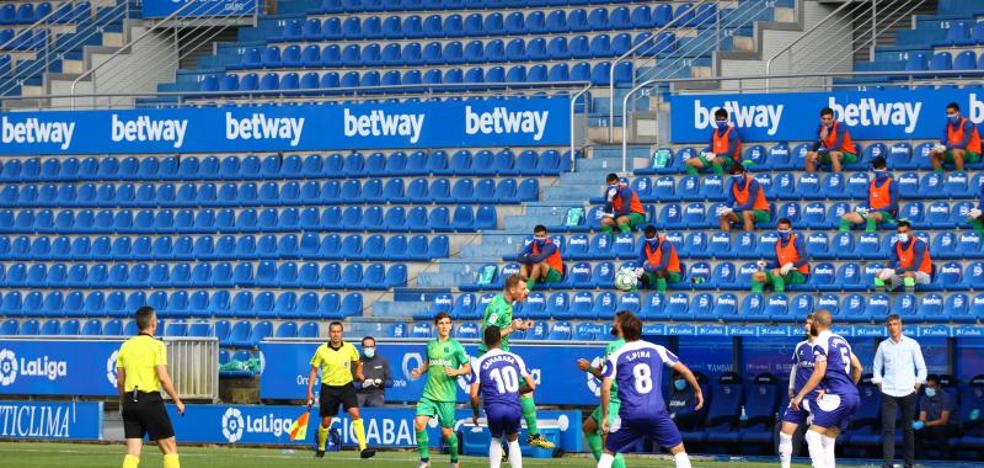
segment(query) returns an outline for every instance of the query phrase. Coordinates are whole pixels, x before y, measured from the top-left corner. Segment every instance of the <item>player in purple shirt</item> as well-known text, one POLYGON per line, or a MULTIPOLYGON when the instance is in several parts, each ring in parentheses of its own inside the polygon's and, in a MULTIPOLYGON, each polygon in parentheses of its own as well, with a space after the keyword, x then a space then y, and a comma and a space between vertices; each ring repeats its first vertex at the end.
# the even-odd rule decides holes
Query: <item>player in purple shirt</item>
POLYGON ((501 349, 501 333, 499 328, 493 325, 485 328, 483 340, 489 350, 472 364, 472 382, 470 390, 471 403, 473 411, 473 423, 478 426, 480 394, 483 400, 487 423, 492 436, 489 448, 489 460, 491 468, 500 468, 502 460, 502 438, 504 434, 509 443, 508 458, 511 468, 522 468, 521 448, 518 439, 523 413, 520 401, 520 394, 532 392, 535 388, 535 382, 527 370, 525 362, 517 355, 501 349))
POLYGON ((831 314, 824 309, 815 313, 811 333, 815 336, 813 348, 814 354, 814 369, 810 378, 790 403, 792 409, 799 410, 804 403, 805 398, 816 389, 820 390, 814 400, 806 400, 805 405, 813 416, 813 421, 805 437, 814 468, 835 468, 835 448, 836 438, 842 430, 846 429, 853 415, 859 407, 860 399, 857 384, 860 380, 863 368, 844 338, 831 332, 832 320, 831 314))
POLYGON ((703 398, 699 384, 690 370, 671 352, 662 346, 641 340, 642 322, 632 313, 616 315, 614 326, 620 330, 626 343, 609 357, 604 369, 601 399, 602 411, 601 424, 603 432, 609 433, 605 443, 605 450, 598 463, 598 468, 611 468, 616 453, 621 453, 643 438, 649 438, 672 454, 677 468, 690 468, 691 464, 678 429, 670 417, 661 393, 663 366, 677 370, 695 390, 696 411, 703 406, 703 398), (617 419, 610 424, 608 416, 612 386, 616 381, 618 385, 618 393, 621 403, 617 419))
MULTIPOLYGON (((805 385, 812 374, 814 363, 813 342, 814 338, 811 333, 813 321, 812 313, 805 318, 805 333, 807 338, 796 345, 792 359, 792 364, 789 381, 789 397, 791 401, 805 385)), ((780 456, 781 468, 790 468, 793 448, 793 436, 799 426, 807 422, 808 413, 803 409, 794 409, 790 406, 785 409, 780 430, 778 451, 780 456)), ((816 390, 806 396, 805 401, 812 401, 816 396, 816 390)))

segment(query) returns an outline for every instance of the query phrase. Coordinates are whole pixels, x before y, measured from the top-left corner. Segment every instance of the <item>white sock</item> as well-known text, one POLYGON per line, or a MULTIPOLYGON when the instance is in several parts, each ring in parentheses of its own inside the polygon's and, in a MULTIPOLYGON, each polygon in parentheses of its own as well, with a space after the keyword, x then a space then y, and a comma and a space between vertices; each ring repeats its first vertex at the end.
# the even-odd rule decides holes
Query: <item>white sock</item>
POLYGON ((781 432, 779 434, 779 443, 778 450, 781 464, 781 468, 790 468, 791 466, 792 440, 792 435, 781 432))
POLYGON ((509 451, 508 458, 511 468, 522 468, 522 455, 520 443, 518 437, 517 440, 509 442, 509 451))
POLYGON ((501 440, 498 438, 492 438, 490 443, 489 450, 489 454, 490 468, 501 468, 502 453, 502 449, 501 440))
POLYGON ((614 460, 614 456, 607 453, 603 453, 598 461, 597 468, 611 468, 614 460))
POLYGON ((824 449, 825 455, 826 468, 835 468, 836 465, 835 448, 836 439, 826 436, 822 436, 822 444, 824 449))
POLYGON ((691 463, 688 456, 687 452, 680 452, 674 455, 674 459, 676 468, 691 468, 691 463))
POLYGON ((805 440, 806 440, 813 468, 826 468, 825 451, 822 440, 823 436, 816 431, 808 430, 805 435, 805 440))

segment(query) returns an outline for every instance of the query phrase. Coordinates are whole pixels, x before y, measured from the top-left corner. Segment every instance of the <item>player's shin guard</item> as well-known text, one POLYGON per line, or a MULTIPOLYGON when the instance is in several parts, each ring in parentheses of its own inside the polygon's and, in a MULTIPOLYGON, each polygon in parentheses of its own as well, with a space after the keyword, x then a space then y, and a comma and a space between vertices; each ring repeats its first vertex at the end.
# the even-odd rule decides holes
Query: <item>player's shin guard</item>
POLYGON ((836 464, 835 448, 836 440, 837 439, 826 436, 822 436, 822 442, 823 446, 825 455, 825 468, 835 468, 836 464))
POLYGON ((352 421, 353 430, 354 430, 360 452, 366 449, 366 441, 364 424, 363 419, 360 419, 352 421))
POLYGON ((603 445, 602 436, 597 432, 592 433, 586 433, 585 438, 590 449, 596 462, 599 461, 602 454, 603 445))
POLYGON ((163 468, 180 468, 179 454, 173 453, 171 454, 167 454, 163 456, 163 468))
POLYGON ((790 468, 791 464, 791 457, 793 445, 792 435, 781 432, 779 434, 779 444, 778 449, 781 466, 781 468, 790 468))
POLYGON ((139 457, 127 454, 123 460, 122 468, 137 468, 140 461, 139 457))
POLYGON ((876 220, 870 217, 864 219, 866 219, 866 233, 872 233, 877 231, 877 224, 878 224, 876 220))
POLYGON ((489 449, 489 458, 490 468, 500 468, 502 459, 502 444, 501 439, 492 437, 490 442, 489 449))
POLYGON ((597 468, 611 468, 613 465, 614 459, 613 455, 606 453, 601 455, 599 462, 598 460, 597 468))
POLYGON ((629 224, 625 223, 619 223, 618 226, 619 231, 624 234, 629 233, 631 233, 631 227, 629 224))
POLYGON ((849 232, 851 229, 852 223, 849 221, 845 220, 841 220, 839 224, 839 231, 842 232, 849 232))
POLYGON ((813 468, 827 468, 826 456, 823 444, 823 436, 816 431, 808 430, 805 435, 805 439, 807 444, 809 453, 812 463, 813 468))
POLYGON ((691 468, 691 463, 688 454, 685 452, 680 452, 674 455, 675 468, 691 468))
POLYGON ((452 432, 451 436, 447 438, 447 442, 450 455, 450 459, 452 463, 457 463, 459 456, 459 441, 456 433, 452 432))
POLYGON ((329 427, 321 425, 319 425, 317 436, 318 448, 319 451, 325 451, 328 437, 329 433, 329 427))
POLYGON ((712 170, 714 174, 719 176, 724 174, 724 171, 722 165, 715 162, 711 164, 712 170))
POLYGON ((536 405, 531 395, 524 396, 521 396, 520 400, 523 416, 527 426, 529 435, 534 436, 540 433, 539 432, 537 424, 536 409, 536 405))
POLYGON ((418 449, 419 454, 422 461, 429 461, 429 438, 426 429, 424 430, 416 432, 416 437, 418 449))
POLYGON ((509 449, 508 458, 511 468, 522 468, 522 453, 520 443, 517 437, 517 440, 509 442, 509 449))

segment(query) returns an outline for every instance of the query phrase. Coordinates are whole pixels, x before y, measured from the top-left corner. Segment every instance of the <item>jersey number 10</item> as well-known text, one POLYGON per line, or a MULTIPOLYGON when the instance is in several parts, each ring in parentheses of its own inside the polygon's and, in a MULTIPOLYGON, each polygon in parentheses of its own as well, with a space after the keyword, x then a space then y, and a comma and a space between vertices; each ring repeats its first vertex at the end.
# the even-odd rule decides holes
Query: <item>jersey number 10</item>
POLYGON ((494 369, 489 374, 491 379, 495 382, 499 394, 514 393, 518 392, 519 388, 519 382, 516 370, 512 367, 503 367, 494 369))

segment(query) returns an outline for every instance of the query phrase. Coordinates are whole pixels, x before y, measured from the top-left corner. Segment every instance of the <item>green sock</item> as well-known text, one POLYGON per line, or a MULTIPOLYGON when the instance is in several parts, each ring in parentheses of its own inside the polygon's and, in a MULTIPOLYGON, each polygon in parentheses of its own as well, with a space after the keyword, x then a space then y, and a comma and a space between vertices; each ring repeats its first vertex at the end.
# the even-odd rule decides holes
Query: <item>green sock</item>
POLYGON ((845 220, 841 219, 839 226, 839 231, 842 232, 850 232, 852 224, 850 221, 845 220))
POLYGON ((983 222, 978 219, 972 219, 971 218, 970 223, 974 230, 983 235, 984 235, 984 222, 983 222))
POLYGON ((866 218, 866 227, 865 229, 866 233, 873 233, 877 231, 877 222, 875 219, 868 217, 870 218, 866 218))
POLYGON ((698 175, 698 170, 697 168, 693 166, 687 165, 685 170, 687 175, 691 175, 694 176, 698 175))
POLYGON ((527 280, 527 289, 531 291, 533 290, 536 284, 537 280, 531 278, 527 280))
POLYGON ((447 440, 447 442, 450 454, 450 459, 451 463, 455 463, 458 461, 459 453, 459 442, 456 433, 452 433, 452 434, 447 440))
POLYGON ((585 433, 585 437, 589 448, 592 454, 596 461, 600 460, 603 448, 603 443, 601 435, 597 432, 592 433, 585 433))
POLYGON ((605 234, 611 235, 613 233, 614 227, 610 225, 602 225, 601 228, 601 232, 605 234))
POLYGON ((764 283, 755 281, 754 280, 751 288, 751 292, 754 293, 762 293, 764 290, 764 283))
POLYGON ((528 396, 522 396, 520 399, 523 416, 527 426, 529 435, 534 436, 540 434, 537 426, 536 409, 535 403, 532 397, 528 396))
POLYGON ((416 436, 419 454, 421 460, 425 461, 429 460, 429 438, 426 429, 425 430, 416 432, 416 436))
POLYGON ((944 169, 942 167, 938 167, 940 168, 934 169, 934 171, 935 173, 942 174, 944 173, 944 169))
POLYGON ((618 228, 621 233, 631 233, 631 227, 629 224, 623 223, 618 223, 618 228))
POLYGON ((774 292, 779 293, 783 293, 785 286, 785 282, 784 278, 780 275, 773 275, 772 279, 773 289, 774 287, 774 292))
POLYGON ((914 278, 910 278, 908 277, 903 279, 903 281, 904 287, 909 288, 914 288, 916 283, 914 278))
POLYGON ((612 465, 612 468, 626 468, 626 464, 625 463, 624 458, 621 453, 617 453, 615 457, 614 461, 612 465))
POLYGON ((717 163, 712 163, 712 170, 715 175, 723 175, 724 171, 722 165, 717 163))
POLYGON ((667 289, 667 280, 664 278, 658 278, 656 281, 656 288, 659 293, 665 293, 667 289))

